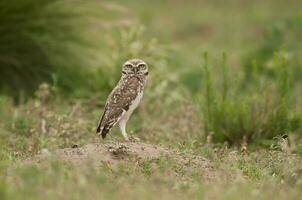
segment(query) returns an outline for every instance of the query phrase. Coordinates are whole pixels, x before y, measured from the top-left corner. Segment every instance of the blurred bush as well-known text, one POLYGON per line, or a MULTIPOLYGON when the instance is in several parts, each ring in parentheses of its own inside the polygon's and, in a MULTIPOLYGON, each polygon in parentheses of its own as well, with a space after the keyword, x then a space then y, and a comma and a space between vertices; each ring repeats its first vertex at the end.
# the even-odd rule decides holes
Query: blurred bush
POLYGON ((103 43, 101 39, 105 25, 97 18, 111 11, 97 1, 92 1, 42 0, 31 0, 23 1, 13 0, 11 1, 1 1, 0 6, 0 91, 13 95, 16 97, 23 93, 25 95, 33 93, 41 82, 48 82, 57 86, 61 89, 63 93, 70 92, 83 87, 93 87, 93 84, 88 77, 94 73, 94 68, 100 65, 100 47, 103 43))
POLYGON ((247 79, 249 79, 253 73, 255 67, 257 67, 257 71, 258 75, 270 77, 276 76, 276 71, 274 63, 274 53, 277 51, 286 51, 289 62, 288 64, 291 69, 291 73, 293 73, 293 81, 301 81, 302 71, 302 61, 301 56, 302 50, 302 46, 301 42, 296 42, 301 39, 302 31, 302 13, 293 16, 287 19, 280 20, 272 24, 269 28, 264 35, 263 39, 259 41, 255 49, 248 53, 248 55, 244 58, 245 74, 247 79))
POLYGON ((153 96, 157 96, 159 92, 164 93, 164 88, 156 89, 156 87, 163 87, 174 74, 168 72, 168 67, 166 58, 167 52, 163 47, 159 45, 156 39, 146 37, 145 28, 132 19, 127 9, 118 4, 107 2, 75 0, 71 1, 63 0, 58 1, 42 0, 30 0, 22 2, 15 0, 9 2, 5 1, 0 2, 1 11, 0 16, 0 92, 10 94, 16 98, 33 94, 40 84, 45 82, 50 84, 53 90, 62 94, 72 93, 83 96, 94 92, 106 94, 116 83, 120 75, 120 69, 123 62, 130 58, 139 57, 147 61, 152 71, 151 77, 154 79, 153 83, 159 83, 159 80, 166 80, 161 84, 153 84, 151 91, 158 91, 153 96), (126 20, 123 16, 128 15, 126 20))

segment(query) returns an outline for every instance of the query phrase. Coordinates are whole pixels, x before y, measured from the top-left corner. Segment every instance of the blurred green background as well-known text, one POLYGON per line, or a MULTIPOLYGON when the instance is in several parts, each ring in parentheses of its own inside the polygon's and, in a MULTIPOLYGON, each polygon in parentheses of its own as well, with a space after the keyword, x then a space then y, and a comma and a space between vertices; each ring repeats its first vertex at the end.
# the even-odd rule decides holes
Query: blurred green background
MULTIPOLYGON (((269 199, 287 197, 289 191, 292 198, 301 197, 301 161, 302 147, 302 1, 298 0, 224 0, 32 0, 0 0, 0 199, 23 199, 24 195, 31 199, 44 198, 44 190, 50 193, 50 198, 56 199, 59 187, 67 199, 73 199, 73 192, 67 193, 63 190, 77 191, 85 200, 91 193, 80 193, 81 189, 101 196, 105 194, 114 199, 114 189, 109 183, 117 181, 121 187, 115 197, 123 196, 125 191, 130 191, 131 196, 153 197, 160 193, 150 191, 150 185, 160 185, 172 200, 176 194, 191 194, 217 197, 209 199, 240 199, 246 192, 252 194, 259 192, 269 199), (102 142, 94 133, 105 102, 108 95, 119 79, 123 61, 138 56, 149 64, 150 76, 143 100, 131 119, 127 128, 131 135, 138 136, 145 143, 164 144, 183 152, 191 151, 208 157, 222 174, 237 169, 243 175, 235 175, 252 181, 245 184, 229 185, 233 178, 218 181, 215 188, 206 193, 208 187, 199 181, 199 175, 184 172, 174 164, 159 161, 163 170, 161 175, 153 177, 151 161, 146 161, 142 167, 124 166, 119 171, 90 169, 72 168, 63 164, 50 162, 43 167, 24 166, 19 162, 43 151, 82 145, 94 142, 102 142), (242 146, 256 152, 249 156, 234 154, 233 150, 239 150, 242 146), (122 188, 140 182, 141 188, 130 190, 122 188), (184 180, 175 190, 174 183, 180 177, 184 180), (231 146, 231 153, 220 153, 231 146), (259 185, 268 186, 259 190, 259 185)), ((121 139, 119 131, 114 128, 109 139, 121 139)))
POLYGON ((173 116, 187 111, 175 111, 174 107, 192 106, 193 111, 188 111, 196 119, 189 132, 186 128, 192 119, 183 116, 183 130, 176 134, 170 128, 176 124, 172 119, 162 126, 167 138, 177 134, 181 138, 192 137, 201 139, 212 133, 216 142, 238 143, 246 136, 250 142, 262 143, 275 137, 294 133, 301 136, 301 103, 300 99, 302 70, 301 49, 302 21, 301 4, 298 0, 282 1, 243 1, 237 0, 223 1, 182 1, 178 0, 150 1, 100 1, 30 0, 22 2, 14 0, 0 2, 0 89, 3 99, 12 99, 13 106, 17 106, 37 97, 42 83, 53 97, 49 104, 55 104, 55 99, 68 97, 64 101, 93 101, 99 112, 108 94, 119 78, 121 65, 127 58, 138 57, 147 61, 150 66, 151 76, 146 94, 146 100, 136 119, 137 129, 147 128, 142 121, 152 120, 154 128, 159 126, 155 118, 162 116, 173 116), (166 114, 152 113, 153 108, 166 114))

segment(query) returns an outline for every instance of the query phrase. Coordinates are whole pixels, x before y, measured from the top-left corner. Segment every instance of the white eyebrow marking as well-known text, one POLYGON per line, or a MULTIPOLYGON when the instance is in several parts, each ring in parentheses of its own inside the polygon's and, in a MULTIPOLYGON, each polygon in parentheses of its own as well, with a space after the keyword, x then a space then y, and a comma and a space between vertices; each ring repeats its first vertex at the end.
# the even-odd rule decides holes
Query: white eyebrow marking
POLYGON ((132 60, 128 60, 123 64, 126 65, 136 66, 143 65, 147 65, 143 60, 137 59, 130 59, 132 60))
POLYGON ((133 66, 133 64, 132 63, 127 61, 124 65, 129 65, 133 66))

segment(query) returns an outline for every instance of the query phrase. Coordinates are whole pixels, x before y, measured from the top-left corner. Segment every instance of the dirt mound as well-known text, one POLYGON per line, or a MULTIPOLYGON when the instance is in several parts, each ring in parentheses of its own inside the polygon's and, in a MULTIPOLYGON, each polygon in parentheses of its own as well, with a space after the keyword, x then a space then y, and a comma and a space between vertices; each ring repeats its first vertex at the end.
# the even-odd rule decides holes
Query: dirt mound
POLYGON ((118 164, 122 162, 127 162, 132 161, 139 162, 143 161, 147 159, 159 159, 163 156, 166 158, 175 160, 175 161, 183 166, 192 170, 196 169, 201 170, 204 172, 206 178, 211 178, 213 169, 209 160, 203 157, 189 153, 185 153, 179 152, 161 145, 148 144, 139 142, 126 142, 124 143, 88 144, 84 146, 80 147, 75 146, 74 148, 59 149, 51 153, 47 152, 41 153, 40 155, 36 156, 34 160, 38 162, 50 156, 57 160, 62 160, 70 163, 77 164, 81 164, 87 161, 94 163, 98 165, 103 164, 114 167, 118 164))

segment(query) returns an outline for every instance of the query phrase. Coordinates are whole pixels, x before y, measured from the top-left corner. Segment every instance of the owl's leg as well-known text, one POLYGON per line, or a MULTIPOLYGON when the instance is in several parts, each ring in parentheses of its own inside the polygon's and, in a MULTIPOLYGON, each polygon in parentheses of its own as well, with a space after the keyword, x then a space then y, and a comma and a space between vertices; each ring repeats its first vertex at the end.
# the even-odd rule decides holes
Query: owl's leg
POLYGON ((119 122, 119 126, 122 134, 125 140, 128 141, 129 141, 129 140, 126 130, 126 124, 128 120, 126 116, 125 118, 123 117, 119 122))

